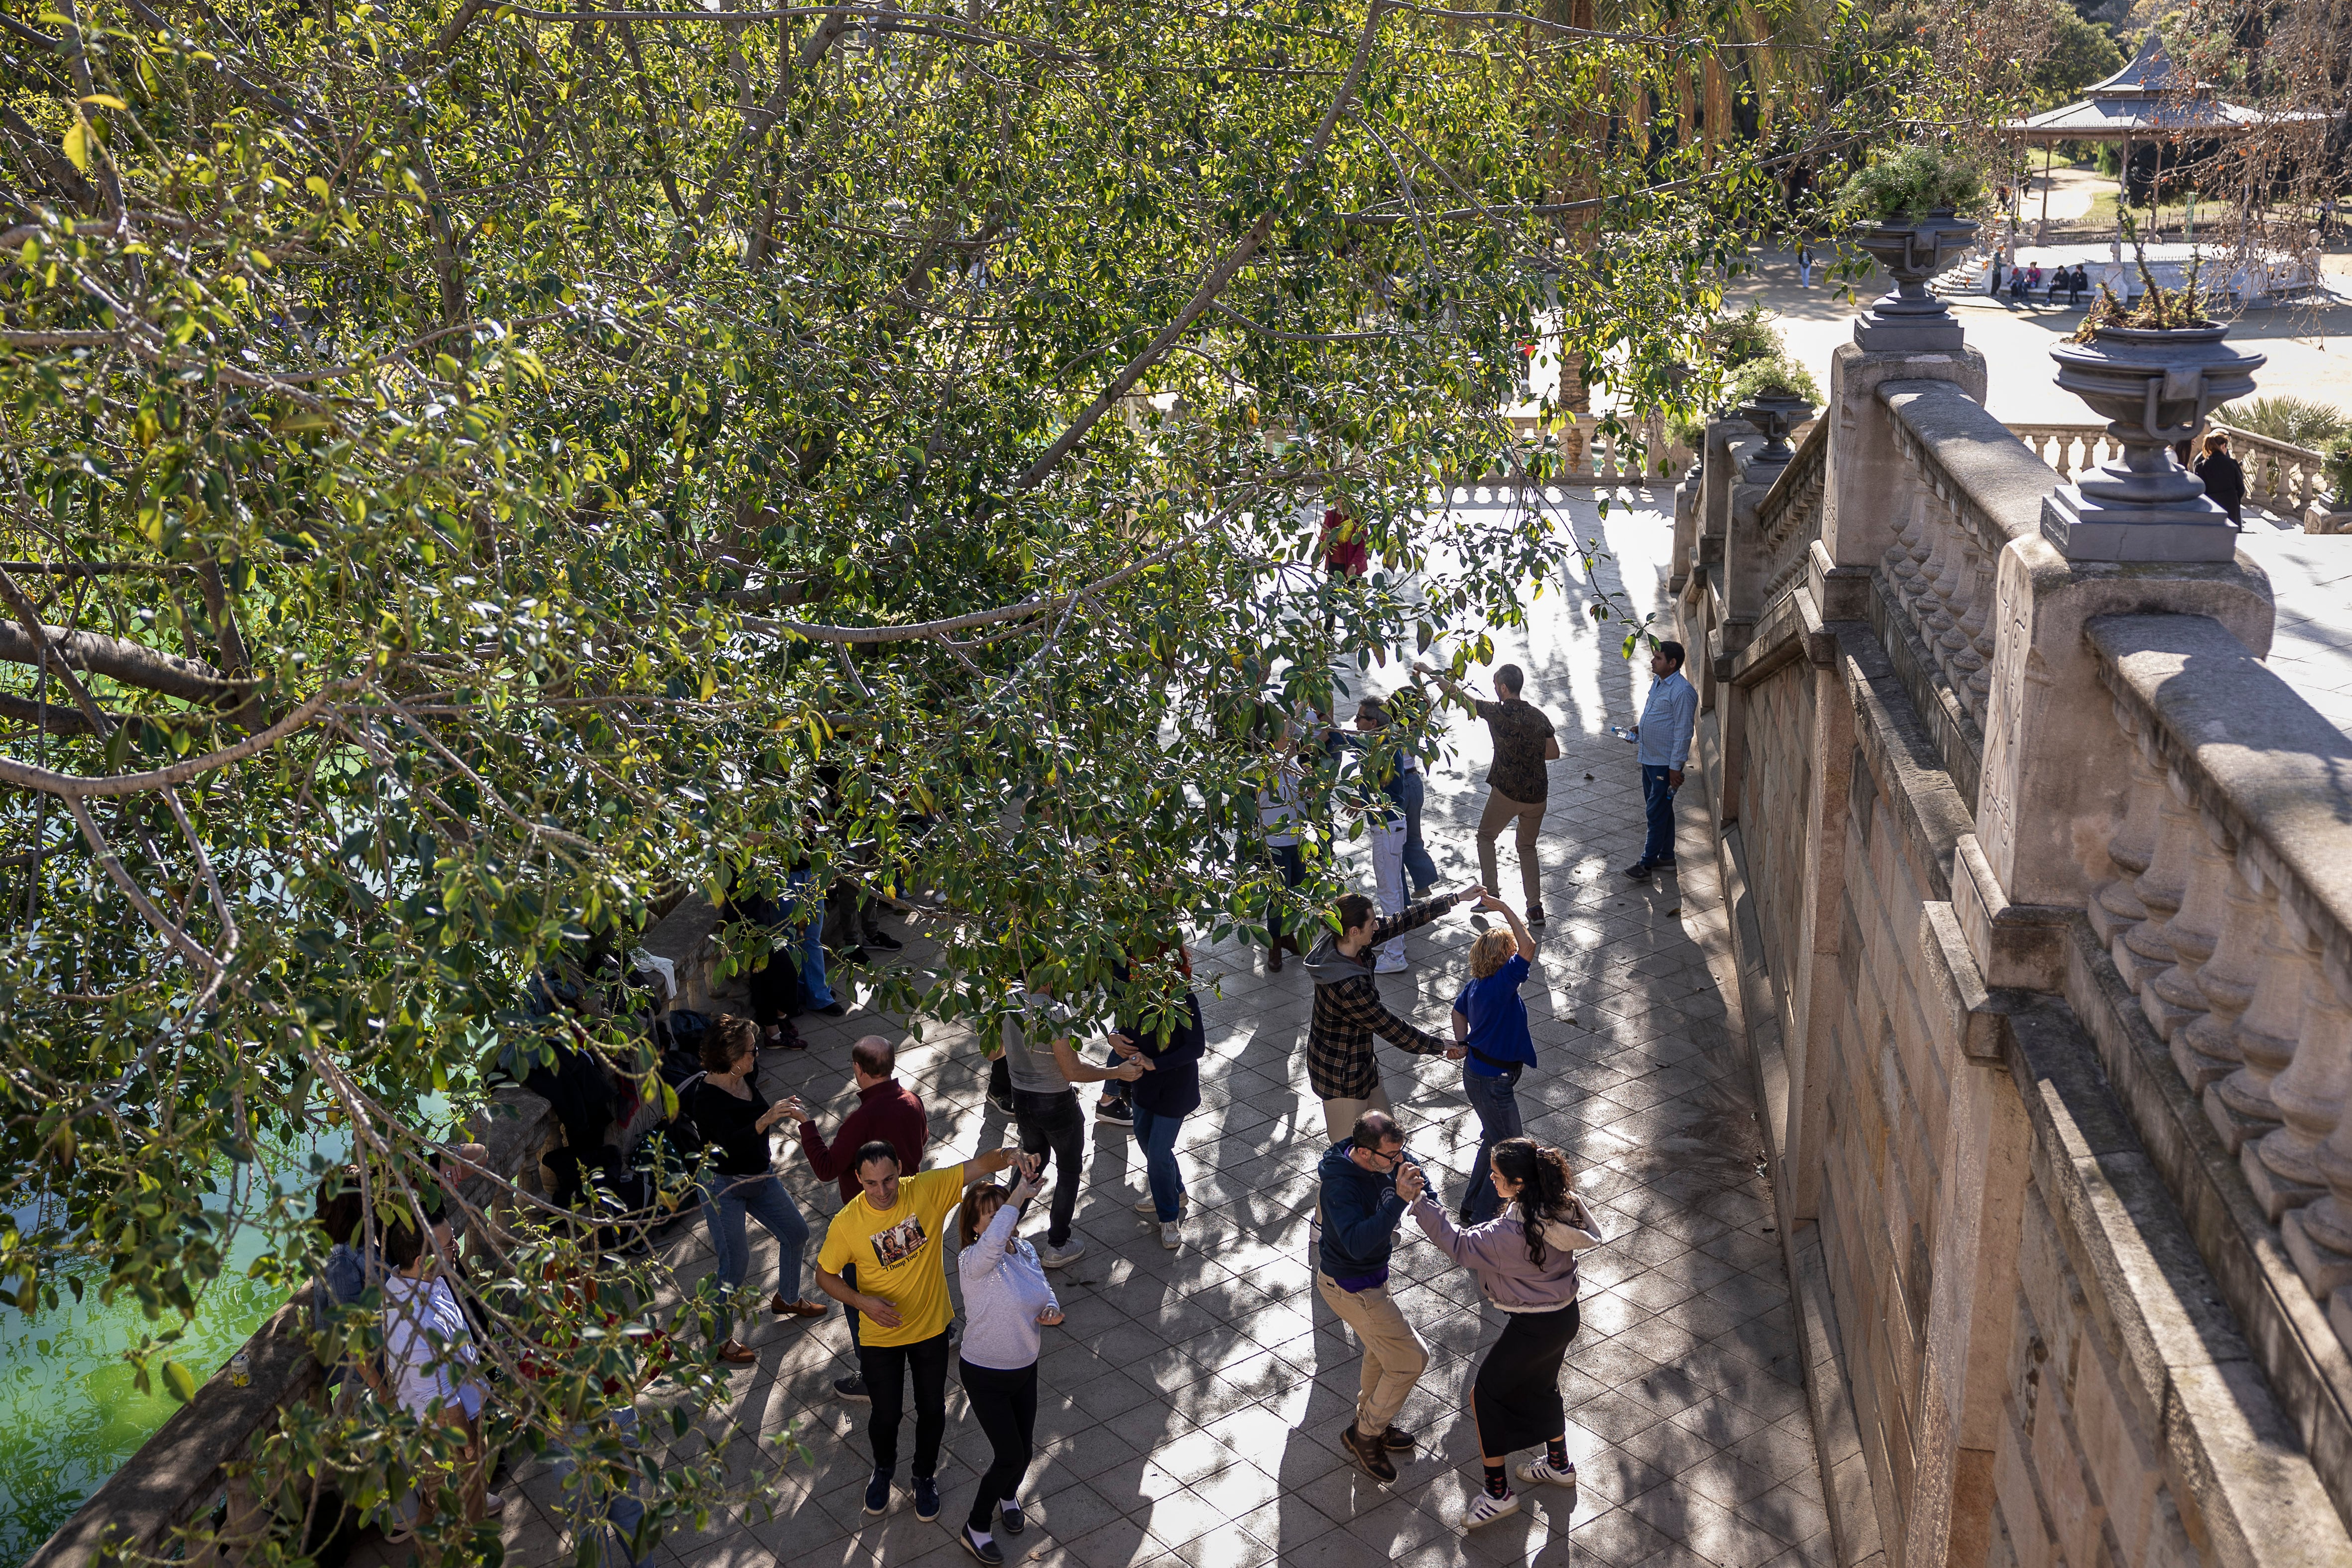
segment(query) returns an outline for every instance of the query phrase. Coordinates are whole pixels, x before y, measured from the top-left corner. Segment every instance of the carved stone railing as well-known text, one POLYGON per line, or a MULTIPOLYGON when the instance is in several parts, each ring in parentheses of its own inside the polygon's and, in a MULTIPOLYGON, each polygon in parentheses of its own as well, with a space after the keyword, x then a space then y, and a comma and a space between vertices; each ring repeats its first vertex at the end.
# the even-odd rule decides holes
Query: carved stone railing
MULTIPOLYGON (((2212 421, 2205 428, 2230 436, 2232 453, 2243 468, 2249 501, 2302 523, 2312 531, 2338 531, 2336 508, 2324 453, 2212 421)), ((2014 424, 2008 427, 2065 480, 2071 481, 2084 471, 2120 454, 2121 448, 2100 425, 2014 424)))
POLYGON ((1889 381, 1877 389, 1892 417, 1897 444, 1911 482, 1888 502, 1895 507, 1895 538, 1878 565, 1879 599, 1893 626, 1880 630, 1965 799, 1976 800, 1991 669, 1995 570, 2000 552, 2012 539, 2038 534, 2041 501, 2060 481, 2049 466, 1956 384, 1948 382, 1889 381), (1910 648, 1924 653, 1927 668, 1914 670, 1910 648))
POLYGON ((1757 537, 1762 554, 1763 602, 1768 605, 1789 588, 1804 570, 1812 543, 1821 537, 1830 422, 1815 419, 1757 508, 1757 537))
MULTIPOLYGON (((2200 1244, 2208 1253, 2286 1254, 2266 1295, 2251 1284, 2231 1301, 2290 1405, 2336 1413, 2312 1418, 2343 1442, 2352 1385, 2352 1117, 2345 1114, 2352 1080, 2352 742, 2211 618, 2179 615, 2100 617, 2085 628, 2130 759, 2127 806, 2103 844, 2090 844, 2096 890, 2087 911, 2092 929, 2243 1178, 2253 1202, 2214 1206, 2255 1233, 2237 1247, 2200 1244)), ((2242 1268, 2227 1275, 2260 1282, 2259 1271, 2242 1268)))

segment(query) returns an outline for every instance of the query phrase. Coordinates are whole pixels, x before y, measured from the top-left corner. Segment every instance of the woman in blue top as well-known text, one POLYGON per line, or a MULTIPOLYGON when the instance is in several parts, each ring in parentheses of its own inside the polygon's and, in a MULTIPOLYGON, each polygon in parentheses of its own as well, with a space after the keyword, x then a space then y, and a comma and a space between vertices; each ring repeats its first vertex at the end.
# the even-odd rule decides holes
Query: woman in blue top
POLYGON ((1488 891, 1480 907, 1502 914, 1510 930, 1489 929, 1479 934, 1470 952, 1470 980, 1455 1001, 1451 1018, 1454 1039, 1468 1049, 1463 1063, 1465 1093, 1480 1121, 1482 1142, 1465 1191, 1460 1216, 1465 1225, 1483 1224, 1499 1213, 1500 1200, 1489 1177, 1495 1144, 1524 1131, 1514 1089, 1524 1068, 1535 1062, 1527 1006, 1517 993, 1529 972, 1536 946, 1518 913, 1488 891))

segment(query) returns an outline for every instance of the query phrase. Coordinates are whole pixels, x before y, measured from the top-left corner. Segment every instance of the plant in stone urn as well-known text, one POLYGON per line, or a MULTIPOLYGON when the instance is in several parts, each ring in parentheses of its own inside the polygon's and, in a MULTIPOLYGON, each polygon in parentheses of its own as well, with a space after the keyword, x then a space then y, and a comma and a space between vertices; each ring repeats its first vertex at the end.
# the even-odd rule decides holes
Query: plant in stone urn
POLYGON ((1782 357, 1749 362, 1732 378, 1727 401, 1767 439, 1767 445, 1748 461, 1750 468, 1772 468, 1787 464, 1795 454, 1787 438, 1791 429, 1808 416, 1822 398, 1818 384, 1804 367, 1782 357))
POLYGON ((2073 339, 2049 351, 2059 367, 2056 381, 2108 420, 2107 433, 2123 449, 2123 456, 2059 489, 2044 500, 2041 530, 2070 560, 2225 562, 2235 555, 2235 530, 2221 508, 2205 496, 2203 483, 2177 459, 2174 445, 2193 439, 2213 407, 2253 390, 2252 374, 2267 359, 2224 343, 2228 328, 2206 316, 2193 265, 2182 288, 2165 288, 2157 279, 2135 234, 2132 240, 2144 290, 2127 302, 2105 288, 2073 339))
POLYGON ((1895 279, 1896 288, 1880 298, 1855 325, 1855 342, 1864 349, 1890 351, 1950 350, 1961 346, 1961 331, 1945 303, 1926 287, 1945 255, 1974 237, 1978 225, 1955 214, 1979 198, 1982 175, 1974 163, 1924 145, 1914 145, 1870 164, 1848 179, 1832 207, 1835 216, 1860 231, 1855 241, 1895 279))

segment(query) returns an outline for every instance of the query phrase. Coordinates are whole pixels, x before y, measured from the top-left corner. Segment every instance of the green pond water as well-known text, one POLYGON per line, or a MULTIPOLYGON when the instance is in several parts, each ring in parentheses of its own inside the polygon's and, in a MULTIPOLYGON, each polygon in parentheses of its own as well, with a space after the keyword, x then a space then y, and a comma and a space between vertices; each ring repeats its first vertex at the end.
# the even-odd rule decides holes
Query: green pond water
MULTIPOLYGON (((154 1376, 151 1394, 140 1394, 122 1353, 152 1328, 134 1300, 100 1307, 93 1290, 85 1303, 64 1300, 57 1311, 30 1315, 0 1307, 0 1565, 16 1568, 179 1407, 154 1376)), ((200 1382, 222 1366, 284 1300, 282 1291, 233 1275, 215 1282, 176 1352, 200 1382)), ((259 1237, 250 1236, 240 1267, 259 1246, 259 1237)), ((163 1327, 177 1320, 167 1312, 163 1327)))

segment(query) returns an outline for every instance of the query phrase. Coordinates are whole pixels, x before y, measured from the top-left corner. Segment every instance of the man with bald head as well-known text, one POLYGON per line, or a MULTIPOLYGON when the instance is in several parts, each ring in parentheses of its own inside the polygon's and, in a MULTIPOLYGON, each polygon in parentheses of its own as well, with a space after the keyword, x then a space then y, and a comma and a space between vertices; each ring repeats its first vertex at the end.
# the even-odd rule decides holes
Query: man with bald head
MULTIPOLYGON (((910 1174, 919 1169, 928 1140, 928 1117, 922 1100, 895 1079, 895 1047, 886 1037, 871 1034, 857 1040, 852 1047, 853 1076, 860 1100, 828 1143, 805 1104, 796 1095, 783 1101, 783 1110, 798 1123, 803 1149, 815 1175, 836 1183, 845 1205, 861 1194, 856 1166, 858 1149, 874 1142, 888 1142, 898 1152, 900 1168, 910 1174)), ((869 1398, 860 1374, 835 1379, 835 1392, 845 1399, 861 1402, 869 1398)), ((858 1344, 859 1319, 855 1308, 846 1310, 853 1345, 858 1344)), ((855 1289, 854 1266, 843 1277, 855 1289)))

